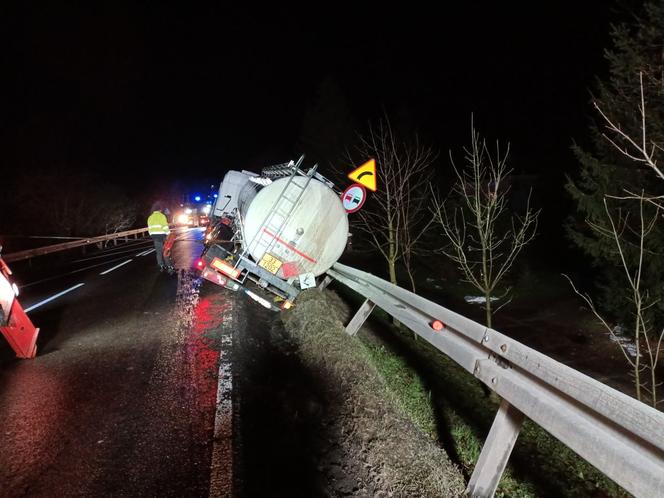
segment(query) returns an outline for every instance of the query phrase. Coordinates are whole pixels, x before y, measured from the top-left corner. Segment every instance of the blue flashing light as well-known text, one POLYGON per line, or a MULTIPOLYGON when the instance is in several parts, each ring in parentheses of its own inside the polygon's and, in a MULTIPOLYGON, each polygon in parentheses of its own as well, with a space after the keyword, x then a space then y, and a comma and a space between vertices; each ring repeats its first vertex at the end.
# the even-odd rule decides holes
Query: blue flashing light
POLYGON ((197 194, 194 198, 194 199, 196 202, 200 202, 201 201, 201 197, 198 195, 197 194))
POLYGON ((218 198, 218 194, 215 193, 213 196, 214 198, 218 198))

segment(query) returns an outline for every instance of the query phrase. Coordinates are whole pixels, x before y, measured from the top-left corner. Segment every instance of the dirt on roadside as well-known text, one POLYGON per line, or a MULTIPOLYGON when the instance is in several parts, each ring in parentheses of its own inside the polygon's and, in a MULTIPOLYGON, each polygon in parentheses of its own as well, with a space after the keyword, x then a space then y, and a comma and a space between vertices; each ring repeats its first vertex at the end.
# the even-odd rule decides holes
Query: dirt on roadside
POLYGON ((455 497, 463 495, 465 485, 462 474, 438 445, 418 428, 391 400, 384 380, 372 365, 358 340, 347 335, 338 316, 339 310, 318 290, 302 292, 295 308, 277 315, 244 300, 235 301, 233 357, 234 428, 236 444, 234 462, 234 496, 283 498, 348 497, 455 497))
POLYGON ((331 496, 394 497, 447 497, 462 496, 465 486, 462 474, 442 450, 390 401, 384 379, 368 361, 356 339, 346 335, 336 309, 321 292, 313 290, 300 294, 297 308, 283 315, 284 340, 290 342, 303 365, 320 381, 321 410, 316 414, 320 424, 321 445, 317 458, 319 467, 329 486, 328 491, 331 496))

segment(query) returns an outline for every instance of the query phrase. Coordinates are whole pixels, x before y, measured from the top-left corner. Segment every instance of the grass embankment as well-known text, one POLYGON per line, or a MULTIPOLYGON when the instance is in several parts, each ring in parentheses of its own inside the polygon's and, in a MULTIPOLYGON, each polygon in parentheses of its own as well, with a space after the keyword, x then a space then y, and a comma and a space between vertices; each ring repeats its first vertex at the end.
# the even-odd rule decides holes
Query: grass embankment
POLYGON ((346 461, 355 462, 355 470, 361 467, 361 483, 356 487, 370 490, 370 496, 437 497, 463 496, 464 482, 462 474, 435 442, 435 417, 430 404, 420 402, 428 395, 422 384, 397 362, 388 357, 376 362, 381 351, 345 334, 338 314, 321 292, 314 290, 301 293, 296 307, 282 315, 284 326, 290 338, 297 346, 297 353, 301 361, 324 381, 323 389, 335 412, 323 416, 333 416, 339 429, 335 436, 346 461), (387 377, 402 379, 399 383, 387 382, 387 377), (398 385, 409 385, 404 389, 397 389, 398 385))
MULTIPOLYGON (((471 474, 498 407, 484 394, 478 381, 455 363, 423 340, 415 338, 410 330, 401 331, 393 327, 387 315, 376 307, 371 320, 367 322, 358 336, 365 357, 383 378, 388 397, 429 437, 445 449, 452 460, 462 468, 466 478, 471 474)), ((629 495, 586 462, 535 424, 526 421, 511 457, 509 466, 500 483, 496 497, 623 497, 629 495)), ((326 296, 332 306, 328 313, 336 313, 345 323, 352 315, 348 305, 334 293, 327 291, 326 296)), ((354 310, 360 303, 360 297, 344 296, 352 302, 354 310)))

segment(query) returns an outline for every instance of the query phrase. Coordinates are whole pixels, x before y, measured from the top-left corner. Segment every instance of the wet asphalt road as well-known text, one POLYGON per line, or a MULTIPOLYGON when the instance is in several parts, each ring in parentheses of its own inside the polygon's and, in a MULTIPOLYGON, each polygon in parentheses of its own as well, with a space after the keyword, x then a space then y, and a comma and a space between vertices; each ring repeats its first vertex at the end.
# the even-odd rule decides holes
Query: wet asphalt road
POLYGON ((0 345, 0 497, 102 496, 208 496, 210 492, 210 467, 216 458, 216 489, 224 489, 225 468, 213 443, 220 347, 229 330, 225 320, 233 311, 234 296, 199 280, 191 269, 201 250, 202 229, 182 232, 172 254, 179 274, 171 276, 157 272, 154 254, 137 255, 151 248, 149 241, 137 241, 88 257, 101 257, 50 268, 40 283, 32 271, 16 272, 18 281, 23 279, 21 302, 26 309, 59 292, 83 282, 82 286, 29 312, 30 319, 41 328, 37 356, 34 360, 15 360, 5 342, 0 345), (106 274, 100 274, 130 259, 106 274))

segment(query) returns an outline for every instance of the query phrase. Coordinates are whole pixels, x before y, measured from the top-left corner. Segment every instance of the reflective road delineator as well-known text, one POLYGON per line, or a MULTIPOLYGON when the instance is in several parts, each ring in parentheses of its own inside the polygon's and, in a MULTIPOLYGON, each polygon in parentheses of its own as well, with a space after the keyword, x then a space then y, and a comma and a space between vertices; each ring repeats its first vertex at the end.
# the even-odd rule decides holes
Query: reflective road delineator
POLYGON ((36 342, 39 331, 32 323, 19 303, 16 294, 15 286, 12 286, 10 279, 11 271, 1 258, 0 261, 0 303, 1 307, 0 320, 0 332, 6 339, 19 358, 34 358, 36 354, 36 342))
POLYGON ((17 300, 14 300, 8 322, 7 326, 0 327, 0 331, 6 339, 19 358, 29 359, 35 357, 37 348, 36 342, 39 331, 32 323, 25 313, 17 300))

